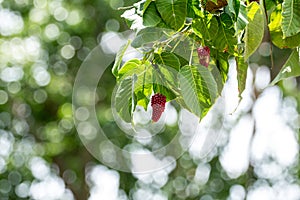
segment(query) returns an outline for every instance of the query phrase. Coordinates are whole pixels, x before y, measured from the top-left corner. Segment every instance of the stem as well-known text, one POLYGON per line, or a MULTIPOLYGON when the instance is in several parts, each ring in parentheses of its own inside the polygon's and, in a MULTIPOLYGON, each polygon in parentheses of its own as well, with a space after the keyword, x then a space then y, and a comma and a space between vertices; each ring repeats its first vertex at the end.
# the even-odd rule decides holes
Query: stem
MULTIPOLYGON (((268 41, 270 44, 270 51, 271 67, 271 73, 274 68, 274 63, 273 50, 271 36, 270 31, 268 25, 267 26, 267 33, 268 41)), ((266 5, 266 0, 263 0, 263 5, 266 21, 267 25, 269 21, 266 5)))

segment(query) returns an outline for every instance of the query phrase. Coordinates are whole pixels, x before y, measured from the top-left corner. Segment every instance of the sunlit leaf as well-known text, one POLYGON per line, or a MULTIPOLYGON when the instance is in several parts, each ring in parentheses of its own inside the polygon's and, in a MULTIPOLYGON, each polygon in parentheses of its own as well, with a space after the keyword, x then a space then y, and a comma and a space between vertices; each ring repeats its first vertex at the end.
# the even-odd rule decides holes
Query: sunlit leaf
POLYGON ((133 91, 135 79, 135 75, 131 76, 129 76, 121 80, 118 88, 116 92, 115 99, 115 108, 120 117, 126 122, 131 122, 132 108, 132 100, 134 99, 133 95, 134 95, 133 91))
POLYGON ((262 8, 261 7, 258 3, 254 2, 253 2, 247 7, 248 13, 248 22, 249 22, 246 27, 245 44, 245 50, 244 59, 247 60, 257 49, 260 45, 262 41, 264 34, 264 27, 265 21, 262 8))
POLYGON ((209 70, 205 67, 199 65, 195 66, 185 66, 180 70, 179 77, 179 81, 182 97, 185 103, 189 108, 190 112, 194 113, 197 116, 201 118, 205 116, 208 111, 215 101, 218 95, 217 85, 212 75, 209 70))
POLYGON ((239 96, 241 97, 242 92, 245 90, 247 75, 248 64, 246 63, 245 62, 244 57, 240 56, 238 56, 234 59, 236 59, 237 77, 238 83, 239 96))
POLYGON ((142 63, 139 59, 132 59, 128 61, 127 61, 121 68, 118 73, 118 80, 122 79, 124 75, 126 76, 130 76, 134 74, 137 74, 142 73, 140 72, 144 70, 139 66, 143 64, 142 63))
POLYGON ((218 32, 218 22, 216 18, 216 17, 213 16, 212 18, 208 19, 204 17, 202 18, 197 18, 194 20, 193 21, 192 26, 193 30, 196 34, 199 37, 209 41, 214 39, 216 35, 218 32))
POLYGON ((269 29, 270 31, 272 41, 274 44, 275 45, 280 48, 294 48, 300 45, 300 33, 290 37, 283 38, 282 25, 281 27, 282 19, 281 11, 281 7, 280 5, 277 9, 272 12, 270 19, 269 29))

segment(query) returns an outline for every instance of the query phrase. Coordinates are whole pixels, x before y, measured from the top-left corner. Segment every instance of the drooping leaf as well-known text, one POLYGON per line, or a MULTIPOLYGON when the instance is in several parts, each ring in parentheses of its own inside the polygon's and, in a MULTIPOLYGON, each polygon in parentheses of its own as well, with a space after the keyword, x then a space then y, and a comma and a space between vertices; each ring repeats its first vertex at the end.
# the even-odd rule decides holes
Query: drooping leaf
POLYGON ((132 100, 134 100, 133 94, 133 87, 135 80, 135 75, 131 76, 129 76, 121 80, 115 95, 115 102, 114 104, 116 111, 121 119, 128 123, 132 121, 131 120, 132 112, 134 104, 132 104, 132 100))
POLYGON ((275 45, 280 48, 294 48, 300 45, 300 33, 290 37, 283 38, 282 25, 281 27, 282 19, 281 10, 281 6, 278 6, 271 14, 269 28, 271 36, 272 41, 274 44, 275 45))
POLYGON ((118 76, 118 72, 121 64, 122 62, 123 57, 125 53, 131 42, 129 39, 128 42, 121 47, 116 56, 114 64, 112 68, 112 74, 116 77, 118 76))
POLYGON ((197 19, 193 20, 192 27, 196 35, 205 40, 209 41, 214 39, 218 31, 218 22, 216 18, 214 16, 209 19, 205 18, 206 17, 200 18, 195 18, 197 19))
POLYGON ((247 74, 248 65, 249 64, 245 63, 244 57, 240 56, 235 57, 236 61, 237 77, 238 83, 239 97, 241 97, 242 92, 245 90, 247 74))
MULTIPOLYGON (((226 82, 228 74, 229 66, 229 61, 228 63, 229 58, 229 54, 226 52, 220 52, 215 49, 212 48, 211 51, 211 56, 218 70, 218 74, 215 73, 214 76, 217 77, 218 75, 219 74, 221 78, 222 86, 226 82)), ((220 85, 219 83, 218 85, 220 85)), ((218 81, 217 82, 218 84, 218 81)))
POLYGON ((226 51, 230 53, 230 54, 234 54, 235 48, 235 47, 237 44, 237 39, 235 36, 235 32, 232 19, 231 18, 228 14, 224 13, 220 16, 219 21, 219 29, 215 38, 214 42, 214 46, 220 51, 226 51))
POLYGON ((150 62, 146 61, 144 62, 137 59, 133 59, 126 62, 122 68, 120 69, 118 79, 119 87, 124 87, 124 91, 118 88, 117 95, 118 99, 116 98, 116 105, 117 111, 122 118, 126 121, 129 122, 128 120, 132 113, 135 109, 136 105, 141 105, 146 111, 149 100, 149 98, 152 92, 152 70, 150 62), (127 111, 130 111, 130 116, 128 115, 127 111), (131 82, 127 80, 131 78, 131 82), (122 104, 126 104, 123 106, 118 104, 122 104), (129 95, 129 93, 130 92, 133 94, 129 95), (125 83, 128 84, 125 87, 125 83), (117 101, 121 100, 121 102, 117 102, 117 101), (131 90, 128 89, 131 88, 131 90))
POLYGON ((284 78, 295 77, 300 76, 300 67, 299 56, 299 52, 295 49, 291 54, 290 56, 284 65, 281 70, 272 82, 271 84, 273 85, 280 81, 281 80, 286 79, 284 78))
POLYGON ((186 106, 188 107, 190 111, 196 115, 201 118, 205 116, 208 111, 215 101, 218 95, 217 85, 212 75, 208 69, 204 67, 199 65, 195 66, 188 66, 188 65, 181 68, 179 75, 179 81, 182 97, 184 101, 186 106))
POLYGON ((151 2, 148 6, 144 11, 143 16, 143 25, 149 27, 155 26, 159 24, 161 22, 161 18, 157 10, 156 6, 154 2, 151 2))
POLYGON ((178 58, 177 57, 177 56, 172 53, 168 52, 163 52, 160 54, 154 54, 154 58, 153 62, 157 64, 161 64, 166 66, 171 67, 178 71, 180 67, 180 63, 178 58))
POLYGON ((247 8, 248 12, 247 16, 248 18, 248 22, 249 22, 246 27, 245 44, 245 50, 244 59, 247 60, 257 49, 260 45, 262 41, 264 34, 265 19, 264 18, 263 10, 260 5, 256 2, 252 2, 247 8))
POLYGON ((158 0, 156 1, 155 1, 157 9, 161 16, 164 22, 170 27, 177 31, 178 30, 180 30, 183 26, 184 25, 187 12, 187 0, 158 0))
POLYGON ((286 0, 283 2, 282 11, 282 18, 283 16, 282 22, 282 26, 283 36, 284 38, 288 37, 293 36, 300 32, 300 0, 286 0))

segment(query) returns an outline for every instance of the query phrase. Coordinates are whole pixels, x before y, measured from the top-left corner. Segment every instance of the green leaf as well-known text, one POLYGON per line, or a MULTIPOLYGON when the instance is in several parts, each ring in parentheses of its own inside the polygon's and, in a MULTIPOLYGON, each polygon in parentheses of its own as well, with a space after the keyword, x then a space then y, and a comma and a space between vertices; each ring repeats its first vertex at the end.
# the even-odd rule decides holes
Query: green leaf
POLYGON ((139 67, 143 64, 142 63, 139 59, 134 59, 136 58, 132 59, 126 62, 119 71, 117 77, 119 81, 120 79, 125 78, 122 76, 132 76, 133 74, 137 74, 141 73, 142 70, 143 72, 143 68, 139 67))
POLYGON ((300 32, 300 0, 285 0, 282 5, 283 5, 282 10, 282 18, 283 16, 282 23, 283 36, 284 38, 288 37, 293 36, 300 32))
POLYGON ((117 112, 121 118, 122 119, 126 122, 131 122, 133 107, 135 103, 132 104, 132 100, 134 100, 133 94, 134 95, 133 91, 135 79, 135 75, 131 76, 129 76, 121 80, 115 96, 115 101, 114 105, 117 112))
POLYGON ((183 66, 188 65, 188 61, 184 58, 182 56, 178 56, 180 55, 174 53, 174 56, 175 54, 178 59, 180 63, 180 67, 183 66))
POLYGON ((270 32, 273 44, 282 49, 283 48, 295 48, 299 46, 300 44, 300 33, 297 34, 293 36, 289 37, 287 37, 283 39, 283 32, 281 31, 273 31, 275 32, 270 32))
POLYGON ((178 93, 178 82, 177 77, 178 71, 173 68, 163 65, 157 65, 155 64, 153 68, 153 89, 155 93, 160 93, 166 96, 166 100, 169 101, 175 99, 178 93))
POLYGON ((166 66, 171 67, 178 71, 180 67, 180 62, 176 55, 172 53, 168 52, 163 52, 160 54, 154 54, 154 58, 153 62, 157 64, 161 64, 166 66))
POLYGON ((228 4, 229 8, 230 11, 235 14, 236 18, 238 17, 239 13, 240 5, 240 1, 238 0, 229 0, 228 4))
POLYGON ((239 14, 237 18, 237 30, 238 32, 243 31, 248 23, 247 16, 247 10, 245 6, 241 4, 240 5, 239 14))
MULTIPOLYGON (((149 102, 150 101, 148 95, 147 97, 144 93, 145 89, 144 91, 140 90, 139 89, 136 93, 135 91, 137 101, 137 105, 142 106, 144 109, 145 110, 147 111, 147 107, 149 102)), ((150 89, 152 93, 152 84, 151 87, 147 87, 147 90, 150 89)))
POLYGON ((214 46, 220 51, 227 51, 231 54, 234 54, 235 50, 235 46, 237 45, 237 39, 235 36, 235 32, 232 19, 231 19, 229 15, 225 13, 224 13, 220 16, 219 21, 219 29, 215 38, 214 42, 214 46))
POLYGON ((271 84, 273 85, 280 81, 286 78, 295 77, 300 76, 300 67, 299 56, 299 52, 295 49, 291 54, 290 56, 284 65, 281 70, 272 82, 271 84))
POLYGON ((245 90, 247 74, 248 65, 249 64, 245 63, 244 57, 240 56, 238 56, 234 59, 236 59, 237 77, 238 83, 239 97, 241 97, 242 92, 245 90))
POLYGON ((143 62, 137 59, 134 59, 127 61, 119 71, 118 79, 119 87, 123 87, 123 90, 117 91, 117 94, 120 93, 120 98, 115 100, 119 102, 121 98, 129 98, 130 95, 130 100, 126 101, 127 100, 122 100, 120 104, 125 104, 123 107, 116 102, 116 107, 118 112, 123 119, 128 122, 128 120, 132 113, 135 109, 136 105, 142 106, 146 111, 149 100, 149 98, 152 92, 152 68, 151 63, 147 61, 143 62), (128 110, 130 110, 130 115, 128 114, 128 110), (133 81, 128 81, 129 78, 133 81), (128 84, 125 87, 125 83, 128 84))
POLYGON ((181 68, 179 75, 179 82, 182 96, 186 106, 190 109, 188 110, 201 118, 205 116, 208 111, 215 101, 218 96, 218 92, 217 85, 212 75, 209 70, 205 67, 199 65, 193 66, 188 66, 188 65, 181 68))
POLYGON ((201 18, 197 18, 194 20, 193 21, 192 26, 193 30, 197 36, 208 41, 212 40, 215 38, 216 34, 218 31, 218 22, 216 18, 214 16, 209 19, 208 19, 205 17, 201 18))
POLYGON ((164 36, 166 37, 165 33, 168 30, 154 27, 146 27, 138 32, 134 40, 132 41, 131 46, 135 48, 138 48, 150 43, 152 43, 158 41, 164 37, 164 36))
POLYGON ((279 7, 271 13, 269 28, 271 36, 272 41, 274 44, 275 45, 280 48, 294 48, 300 45, 300 33, 290 37, 283 38, 283 34, 281 25, 282 21, 281 9, 280 5, 279 7))
POLYGON ((199 0, 186 0, 188 1, 187 4, 187 17, 191 18, 195 18, 196 13, 197 12, 199 12, 200 11, 201 13, 199 6, 199 0), (196 12, 195 11, 196 9, 196 12))
POLYGON ((249 22, 246 27, 245 44, 245 50, 244 59, 247 60, 257 49, 260 45, 262 41, 264 34, 264 27, 265 21, 263 11, 259 4, 255 2, 253 2, 247 7, 248 13, 248 22, 249 22))
POLYGON ((143 5, 143 14, 145 11, 152 2, 152 0, 146 0, 144 4, 143 5))
POLYGON ((180 30, 183 26, 184 25, 187 12, 187 0, 159 0, 155 1, 157 8, 163 20, 167 25, 177 31, 178 30, 180 30))
POLYGON ((131 42, 129 39, 128 42, 121 47, 116 56, 116 58, 114 64, 112 68, 112 74, 116 77, 118 76, 118 72, 121 64, 122 62, 123 57, 127 49, 131 42))
MULTIPOLYGON (((229 54, 225 52, 220 52, 215 49, 212 48, 211 51, 211 56, 214 61, 215 64, 219 71, 218 73, 220 74, 222 80, 222 84, 224 84, 226 82, 227 78, 227 76, 229 68, 229 64, 228 62, 229 58, 229 54)), ((217 75, 218 74, 213 75, 216 77, 217 75)))
POLYGON ((158 25, 161 21, 161 18, 158 12, 154 2, 151 2, 146 9, 143 14, 143 25, 146 26, 150 27, 158 25))

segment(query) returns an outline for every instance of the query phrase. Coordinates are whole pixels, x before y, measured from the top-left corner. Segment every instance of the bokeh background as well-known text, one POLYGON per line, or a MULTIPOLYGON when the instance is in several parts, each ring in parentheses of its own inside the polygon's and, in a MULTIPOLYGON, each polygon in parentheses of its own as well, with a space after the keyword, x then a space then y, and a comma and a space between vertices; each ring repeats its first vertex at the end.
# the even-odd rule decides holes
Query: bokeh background
MULTIPOLYGON (((117 8, 134 5, 135 0, 0 0, 0 200, 27 199, 53 200, 58 199, 66 200, 79 199, 103 200, 126 199, 142 200, 189 199, 209 200, 222 199, 239 200, 243 199, 258 200, 300 200, 299 143, 299 85, 297 79, 293 78, 282 81, 278 86, 268 86, 271 78, 267 60, 270 55, 268 44, 264 42, 253 57, 248 74, 247 87, 240 103, 238 96, 235 67, 232 60, 228 81, 222 95, 206 118, 199 125, 199 120, 192 114, 173 105, 168 105, 166 114, 174 117, 166 123, 163 133, 145 143, 125 136, 114 121, 111 109, 111 95, 116 81, 107 69, 97 90, 97 116, 109 139, 121 147, 153 150, 162 146, 174 136, 168 132, 179 131, 182 135, 180 145, 185 146, 185 136, 205 134, 207 153, 203 156, 203 141, 196 139, 191 147, 168 168, 147 174, 140 174, 120 172, 108 168, 92 157, 80 140, 74 125, 73 117, 81 119, 88 115, 84 110, 72 111, 72 90, 76 74, 82 63, 92 50, 99 45, 105 48, 110 47, 111 51, 107 52, 111 57, 116 51, 115 47, 127 41, 121 37, 113 44, 105 44, 105 37, 115 36, 129 28, 121 17, 123 11, 117 8)), ((275 57, 280 57, 283 52, 275 50, 275 57)), ((164 158, 153 157, 153 162, 158 162, 164 158)), ((103 146, 103 151, 109 153, 109 146, 103 146)), ((87 93, 83 98, 90 98, 87 93)))

